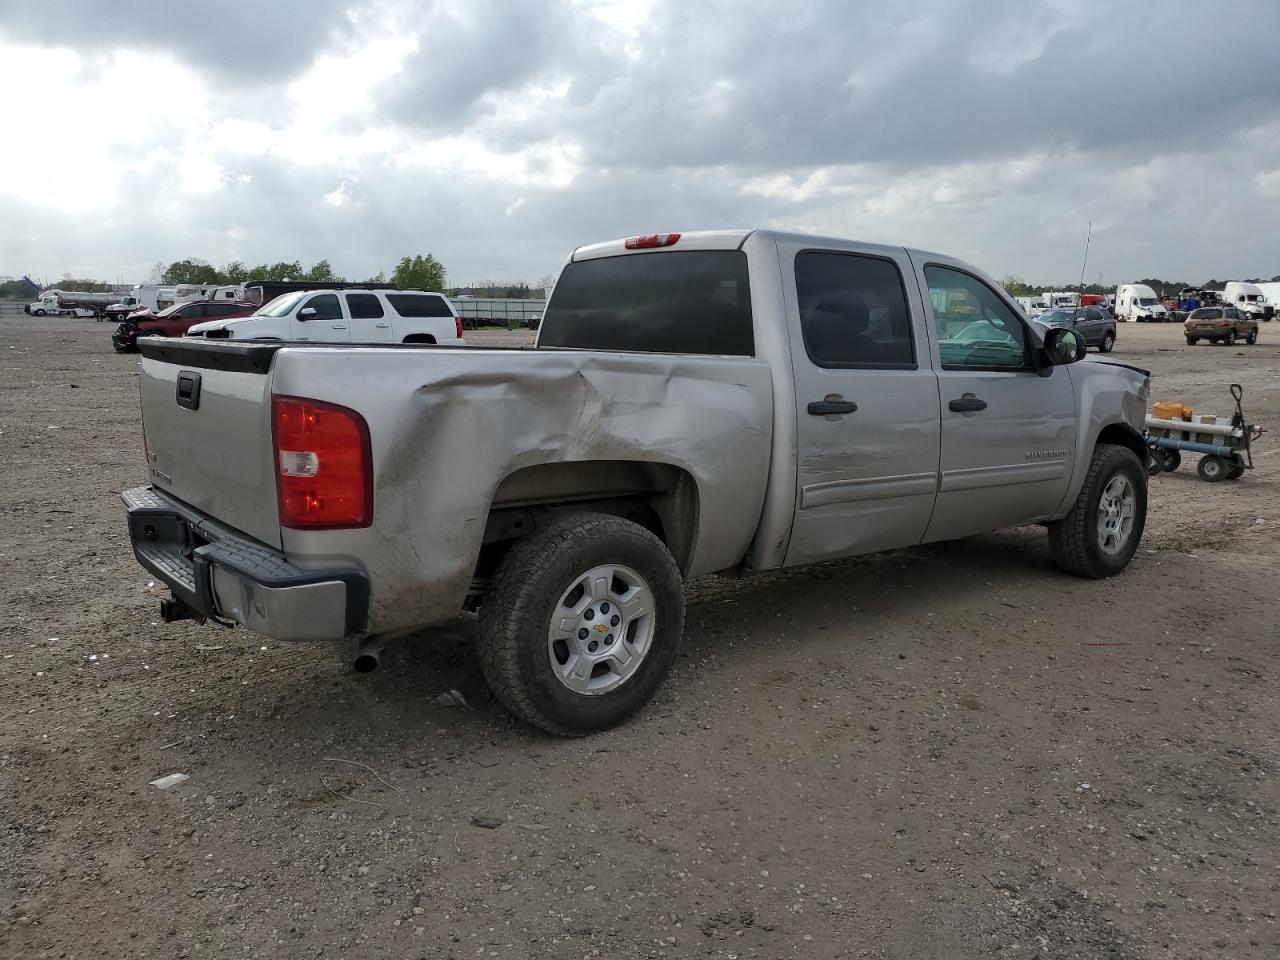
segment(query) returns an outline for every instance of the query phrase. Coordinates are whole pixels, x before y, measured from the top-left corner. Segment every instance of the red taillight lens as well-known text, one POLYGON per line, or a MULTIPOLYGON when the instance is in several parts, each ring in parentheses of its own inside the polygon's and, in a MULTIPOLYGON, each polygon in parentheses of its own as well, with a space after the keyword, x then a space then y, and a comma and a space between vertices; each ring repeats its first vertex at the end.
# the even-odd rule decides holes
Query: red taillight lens
POLYGON ((463 323, 461 317, 455 316, 456 335, 460 340, 463 335, 463 323))
POLYGON ((624 242, 625 249, 648 249, 675 245, 681 237, 681 233, 667 233, 663 234, 646 235, 628 238, 624 242))
POLYGON ((1231 325, 1231 322, 1228 320, 1220 321, 1220 326, 1227 327, 1231 325))
POLYGON ((367 424, 357 412, 341 406, 303 398, 280 396, 273 398, 273 444, 281 526, 298 529, 331 529, 365 527, 372 523, 373 503, 371 446, 367 424))

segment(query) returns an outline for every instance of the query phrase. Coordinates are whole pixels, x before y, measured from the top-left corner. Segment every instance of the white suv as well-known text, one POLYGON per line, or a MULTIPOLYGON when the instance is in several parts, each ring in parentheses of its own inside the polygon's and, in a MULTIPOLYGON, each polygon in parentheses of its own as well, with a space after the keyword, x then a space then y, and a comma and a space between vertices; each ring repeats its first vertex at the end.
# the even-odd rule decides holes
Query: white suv
POLYGON ((337 289, 294 292, 277 297, 251 316, 238 319, 206 322, 192 326, 186 335, 217 339, 305 341, 318 342, 463 344, 461 322, 449 301, 439 293, 398 290, 337 289))

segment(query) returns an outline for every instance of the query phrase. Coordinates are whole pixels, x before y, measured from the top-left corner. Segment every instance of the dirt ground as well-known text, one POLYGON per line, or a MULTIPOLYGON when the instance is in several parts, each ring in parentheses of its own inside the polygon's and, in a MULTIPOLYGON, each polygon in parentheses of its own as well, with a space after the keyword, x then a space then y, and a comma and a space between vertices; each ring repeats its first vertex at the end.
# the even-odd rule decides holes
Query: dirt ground
MULTIPOLYGON (((1042 530, 1028 529, 745 581, 708 579, 692 584, 686 640, 674 673, 653 704, 622 729, 576 741, 555 740, 511 721, 487 695, 471 647, 472 619, 392 647, 378 673, 355 675, 338 647, 279 644, 243 631, 158 622, 158 591, 130 555, 118 491, 145 481, 136 392, 137 357, 111 353, 108 323, 0 317, 0 945, 0 957, 741 958, 1273 958, 1280 955, 1280 650, 1279 435, 1263 437, 1255 470, 1236 483, 1201 483, 1191 465, 1154 479, 1146 542, 1126 574, 1104 583, 1071 579, 1052 568, 1042 530), (191 778, 165 791, 148 782, 174 772, 191 778), (465 707, 436 701, 460 690, 465 707)), ((1254 347, 1184 346, 1178 326, 1121 325, 1116 357, 1154 370, 1155 398, 1185 398, 1201 412, 1229 413, 1228 383, 1242 382, 1252 419, 1280 431, 1280 322, 1254 347)))

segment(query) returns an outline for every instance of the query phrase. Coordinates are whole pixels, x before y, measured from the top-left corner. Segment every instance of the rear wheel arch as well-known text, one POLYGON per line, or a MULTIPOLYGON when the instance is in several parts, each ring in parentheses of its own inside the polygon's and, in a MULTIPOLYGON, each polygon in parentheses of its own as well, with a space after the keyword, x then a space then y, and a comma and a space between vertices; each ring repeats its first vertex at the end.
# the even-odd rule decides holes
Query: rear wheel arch
POLYGON ((571 514, 605 513, 630 520, 654 533, 671 553, 683 575, 688 575, 697 541, 699 509, 699 492, 695 478, 683 468, 669 464, 628 461, 571 461, 540 464, 513 471, 498 485, 491 503, 477 575, 483 578, 513 543, 553 521, 571 514))
POLYGON ((402 342, 407 344, 412 343, 435 344, 439 341, 432 335, 426 334, 412 334, 404 338, 402 342))

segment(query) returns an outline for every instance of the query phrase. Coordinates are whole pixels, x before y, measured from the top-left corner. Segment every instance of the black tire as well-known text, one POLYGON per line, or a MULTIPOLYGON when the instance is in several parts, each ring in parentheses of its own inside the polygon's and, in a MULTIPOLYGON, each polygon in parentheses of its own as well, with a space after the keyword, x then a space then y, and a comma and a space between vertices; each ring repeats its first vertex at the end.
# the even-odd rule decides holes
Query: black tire
POLYGON ((1186 342, 1188 346, 1195 346, 1198 342, 1198 338, 1187 336, 1186 338, 1186 342))
POLYGON ((1240 479, 1243 475, 1246 469, 1245 465, 1242 461, 1233 463, 1229 466, 1226 479, 1232 481, 1240 479))
POLYGON ((1115 337, 1111 332, 1107 332, 1104 336, 1099 346, 1100 353, 1110 353, 1115 343, 1115 337))
POLYGON ((1248 345, 1256 345, 1258 336, 1258 332, 1255 328, 1250 334, 1246 336, 1245 340, 1248 345))
POLYGON ((1098 579, 1109 577, 1122 571, 1128 564, 1141 541, 1147 510, 1147 476, 1137 455, 1128 448, 1109 444, 1099 444, 1094 450, 1084 482, 1075 502, 1066 517, 1048 524, 1049 542, 1054 561, 1064 571, 1083 577, 1098 579), (1123 474, 1132 484, 1135 496, 1133 524, 1127 540, 1118 553, 1110 554, 1103 551, 1098 534, 1098 517, 1099 503, 1106 488, 1118 474, 1123 474))
POLYGON ((46 311, 42 309, 38 309, 33 312, 35 316, 39 317, 43 317, 46 315, 46 311))
POLYGON ((1201 480, 1212 483, 1226 479, 1230 469, 1230 465, 1224 458, 1214 455, 1202 457, 1197 467, 1197 472, 1201 480))
POLYGON ((683 585, 678 567, 663 543, 648 530, 622 518, 599 514, 580 514, 560 519, 516 542, 501 560, 480 610, 479 659, 488 687, 507 710, 528 723, 559 736, 580 736, 620 724, 652 698, 673 665, 683 629, 684 613, 683 585), (649 646, 634 673, 612 690, 594 696, 570 690, 552 670, 547 631, 563 592, 594 567, 606 564, 625 565, 645 580, 653 599, 655 621, 649 646))

